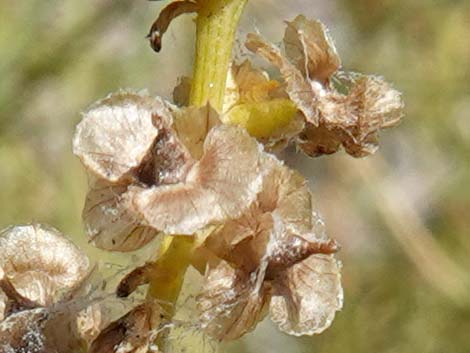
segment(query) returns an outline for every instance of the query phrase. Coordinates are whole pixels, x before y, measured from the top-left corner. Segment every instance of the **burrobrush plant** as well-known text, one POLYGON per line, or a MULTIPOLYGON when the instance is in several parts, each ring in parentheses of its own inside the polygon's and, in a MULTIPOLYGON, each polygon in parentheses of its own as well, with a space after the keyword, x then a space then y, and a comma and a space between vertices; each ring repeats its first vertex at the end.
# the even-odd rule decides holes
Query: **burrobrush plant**
POLYGON ((164 50, 164 34, 175 17, 185 13, 196 13, 196 48, 193 78, 183 78, 175 90, 173 103, 140 91, 122 90, 99 101, 85 111, 73 138, 73 150, 88 172, 90 185, 83 212, 86 234, 94 245, 104 250, 126 252, 137 250, 158 237, 161 241, 153 259, 127 272, 112 295, 101 290, 90 293, 92 271, 85 257, 55 231, 38 225, 13 228, 3 233, 0 244, 5 250, 21 246, 22 252, 3 251, 4 261, 0 263, 3 313, 0 325, 0 342, 5 352, 124 352, 169 351, 168 331, 175 323, 176 305, 189 265, 201 273, 201 286, 195 297, 198 313, 187 324, 218 341, 236 340, 251 330, 268 315, 281 331, 297 336, 321 333, 330 326, 343 301, 339 261, 334 258, 340 246, 327 236, 322 219, 317 212, 305 179, 278 159, 277 152, 292 145, 312 157, 336 152, 341 148, 354 157, 363 157, 377 150, 379 130, 397 125, 401 118, 403 106, 400 94, 380 77, 342 72, 340 59, 325 26, 321 22, 300 16, 287 23, 282 48, 269 43, 259 34, 248 34, 245 47, 279 70, 280 76, 272 77, 248 61, 232 62, 232 51, 239 20, 247 0, 172 1, 163 11, 151 27, 148 37, 154 51, 164 50), (35 250, 46 256, 33 257, 14 239, 20 231, 26 239, 40 239, 35 250), (74 251, 72 257, 46 244, 50 237, 74 251), (61 323, 59 317, 73 329, 57 338, 53 328, 61 323), (107 315, 111 299, 122 306, 120 315, 107 315), (145 298, 130 300, 137 288, 149 284, 145 298), (24 254, 20 267, 12 265, 24 254), (73 282, 64 280, 65 274, 77 279, 73 282), (33 279, 25 284, 25 273, 33 279), (59 288, 64 294, 56 297, 59 288))

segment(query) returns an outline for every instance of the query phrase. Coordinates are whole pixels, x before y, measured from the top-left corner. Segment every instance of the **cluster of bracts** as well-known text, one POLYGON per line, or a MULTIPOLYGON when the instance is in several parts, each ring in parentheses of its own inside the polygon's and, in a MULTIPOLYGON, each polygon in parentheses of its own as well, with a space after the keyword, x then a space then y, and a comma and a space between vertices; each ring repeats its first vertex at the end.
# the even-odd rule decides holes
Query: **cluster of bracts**
MULTIPOLYGON (((312 335, 326 330, 342 306, 343 294, 340 279, 340 263, 333 257, 339 245, 326 236, 322 220, 317 213, 306 180, 279 160, 275 153, 292 144, 310 156, 334 153, 341 148, 355 157, 365 156, 376 151, 378 130, 396 125, 402 117, 403 104, 399 93, 379 77, 340 72, 340 58, 323 24, 300 16, 287 24, 283 48, 272 45, 256 34, 248 34, 246 48, 280 70, 280 78, 275 80, 249 62, 231 65, 223 111, 217 112, 209 106, 195 107, 186 105, 190 80, 183 80, 175 91, 175 101, 171 103, 143 92, 122 91, 110 95, 87 110, 75 133, 73 148, 88 172, 90 185, 83 213, 86 232, 94 245, 102 249, 125 252, 137 250, 162 235, 195 237, 193 265, 203 276, 200 292, 195 298, 199 312, 195 326, 217 340, 234 340, 253 329, 268 313, 280 330, 293 335, 312 335), (281 105, 287 101, 295 108, 294 116, 268 133, 249 134, 243 124, 230 118, 246 108, 281 105)), ((132 307, 116 321, 107 314, 113 295, 93 299, 90 288, 92 267, 84 254, 56 230, 38 224, 8 228, 0 235, 0 352, 72 352, 79 348, 91 352, 146 352, 165 321, 158 303, 149 300, 132 307)), ((129 296, 138 285, 145 284, 146 264, 127 275, 116 291, 120 296, 129 296)))

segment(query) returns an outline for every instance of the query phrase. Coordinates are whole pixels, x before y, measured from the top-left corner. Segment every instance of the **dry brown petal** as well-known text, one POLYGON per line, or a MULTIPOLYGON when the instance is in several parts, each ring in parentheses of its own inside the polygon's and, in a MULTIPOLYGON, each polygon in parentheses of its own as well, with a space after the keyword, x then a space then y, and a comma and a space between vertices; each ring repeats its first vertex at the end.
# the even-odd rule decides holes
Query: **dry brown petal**
POLYGON ((287 58, 303 73, 303 75, 311 80, 316 80, 324 84, 328 83, 331 76, 341 67, 341 62, 333 42, 329 35, 326 27, 320 21, 314 20, 308 20, 304 15, 300 15, 291 22, 287 22, 287 27, 284 38, 284 44, 287 58))
POLYGON ((96 338, 90 346, 89 353, 119 353, 123 352, 132 353, 140 353, 147 352, 151 340, 152 332, 158 325, 159 316, 158 307, 149 301, 136 307, 124 316, 106 327, 96 338))
POLYGON ((204 142, 210 130, 214 127, 221 124, 218 114, 209 104, 204 107, 189 107, 175 112, 175 115, 173 127, 176 132, 178 137, 181 142, 189 151, 194 159, 198 160, 202 157, 204 142))
POLYGON ((246 273, 252 272, 259 268, 261 260, 266 250, 272 228, 272 220, 269 214, 262 214, 257 206, 253 205, 250 209, 238 219, 228 221, 222 226, 216 230, 206 239, 200 248, 221 259, 227 261, 232 266, 246 273))
POLYGON ((300 135, 297 144, 304 153, 311 157, 316 157, 336 153, 340 149, 343 132, 340 130, 330 130, 323 126, 316 127, 311 124, 307 124, 306 127, 300 135))
POLYGON ((319 128, 309 124, 300 137, 299 146, 310 156, 333 153, 337 151, 341 145, 345 148, 346 152, 356 157, 363 157, 376 151, 378 147, 378 132, 382 129, 393 127, 399 123, 403 115, 403 103, 400 93, 394 89, 380 77, 370 76, 363 76, 355 79, 348 95, 342 95, 334 91, 327 93, 320 102, 319 109, 321 115, 319 128))
MULTIPOLYGON (((41 304, 24 296, 18 291, 10 280, 0 268, 0 303, 1 311, 0 315, 1 317, 0 322, 4 318, 10 315, 20 311, 40 307, 41 304)), ((37 294, 36 292, 30 293, 32 292, 27 290, 31 288, 20 288, 22 289, 26 289, 24 292, 28 294, 33 294, 33 298, 37 294)))
POLYGON ((249 278, 249 274, 236 270, 223 260, 213 267, 209 268, 206 274, 203 290, 197 298, 198 307, 201 313, 200 319, 202 328, 211 336, 221 341, 228 341, 236 339, 255 328, 256 324, 264 318, 267 312, 267 307, 270 297, 269 288, 266 286, 259 287, 256 282, 249 278))
POLYGON ((310 335, 322 332, 332 324, 336 311, 341 310, 343 299, 343 293, 340 280, 340 263, 331 255, 325 255, 317 254, 289 268, 277 281, 273 282, 273 295, 270 307, 271 319, 279 326, 280 330, 292 335, 310 335))
POLYGON ((151 149, 160 130, 153 123, 154 119, 160 121, 163 126, 170 127, 172 119, 170 113, 162 100, 145 95, 125 91, 112 94, 97 103, 84 113, 82 121, 78 124, 73 141, 74 154, 78 156, 87 169, 99 177, 112 182, 116 182, 130 178, 134 169, 140 165, 151 149))
POLYGON ((286 90, 290 98, 304 115, 307 121, 317 126, 319 118, 317 110, 315 106, 318 99, 317 95, 312 88, 311 84, 307 81, 301 71, 286 59, 282 54, 279 48, 263 39, 262 37, 256 34, 250 33, 247 37, 246 46, 249 50, 265 59, 279 69, 287 84, 286 90))
POLYGON ((50 227, 38 224, 11 227, 0 233, 0 265, 11 281, 15 285, 15 289, 27 299, 40 302, 45 304, 55 302, 60 299, 57 294, 71 289, 79 283, 86 277, 89 266, 89 262, 86 256, 72 243, 58 231, 50 227))
POLYGON ((112 251, 132 251, 140 248, 149 242, 156 236, 158 232, 151 228, 142 225, 142 220, 136 213, 132 212, 132 208, 128 205, 124 196, 128 187, 124 185, 110 185, 104 182, 95 181, 92 185, 87 195, 83 212, 83 218, 87 233, 94 245, 100 248, 112 251))
POLYGON ((163 232, 170 234, 183 234, 190 235, 212 223, 239 216, 246 210, 253 201, 261 186, 263 174, 260 164, 262 153, 261 147, 242 129, 232 126, 220 125, 210 131, 204 143, 204 153, 200 161, 195 164, 188 174, 184 183, 148 188, 132 187, 133 195, 129 195, 135 207, 143 216, 147 224, 163 232))

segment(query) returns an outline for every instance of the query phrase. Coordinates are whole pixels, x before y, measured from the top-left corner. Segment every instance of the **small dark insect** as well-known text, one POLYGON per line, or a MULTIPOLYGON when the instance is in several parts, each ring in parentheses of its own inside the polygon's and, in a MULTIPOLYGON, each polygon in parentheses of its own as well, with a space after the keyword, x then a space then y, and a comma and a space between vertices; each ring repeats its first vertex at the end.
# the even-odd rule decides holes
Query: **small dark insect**
POLYGON ((158 17, 152 25, 148 35, 147 36, 154 51, 159 52, 162 47, 162 36, 167 30, 172 21, 177 17, 183 14, 197 12, 198 8, 197 2, 189 1, 177 1, 171 3, 163 9, 160 13, 158 17))

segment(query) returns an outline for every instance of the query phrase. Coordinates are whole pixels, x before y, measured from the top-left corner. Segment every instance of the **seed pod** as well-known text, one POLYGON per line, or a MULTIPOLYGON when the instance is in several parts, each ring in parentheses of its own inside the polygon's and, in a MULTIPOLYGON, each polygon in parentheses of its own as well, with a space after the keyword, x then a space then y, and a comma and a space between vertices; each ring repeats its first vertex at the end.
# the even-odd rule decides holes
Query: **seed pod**
POLYGON ((86 256, 72 243, 59 232, 53 228, 38 224, 9 227, 0 234, 0 268, 4 270, 3 288, 6 294, 30 308, 34 301, 38 305, 45 306, 58 302, 66 292, 74 288, 86 277, 89 267, 89 262, 86 256), (10 284, 10 290, 5 290, 10 284))

